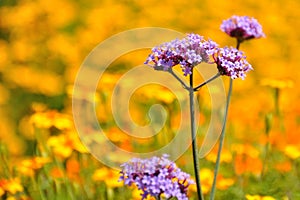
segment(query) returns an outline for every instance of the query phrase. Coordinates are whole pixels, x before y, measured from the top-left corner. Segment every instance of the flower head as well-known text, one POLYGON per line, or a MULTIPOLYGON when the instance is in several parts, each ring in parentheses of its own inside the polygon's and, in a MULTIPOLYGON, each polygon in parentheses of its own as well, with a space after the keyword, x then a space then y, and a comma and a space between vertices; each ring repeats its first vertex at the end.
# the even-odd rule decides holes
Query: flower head
POLYGON ((238 50, 238 49, 231 47, 227 47, 223 48, 219 48, 215 53, 213 56, 214 61, 217 65, 220 74, 229 76, 233 79, 239 78, 244 79, 246 76, 246 72, 253 70, 252 66, 250 65, 246 59, 246 57, 243 52, 238 50))
POLYGON ((202 62, 208 62, 210 56, 213 52, 217 45, 214 41, 210 40, 207 41, 203 39, 203 37, 197 34, 189 34, 181 40, 176 39, 166 43, 160 45, 153 48, 151 53, 146 60, 145 64, 150 64, 154 69, 167 71, 174 66, 179 64, 181 66, 185 76, 192 73, 192 68, 202 62))
POLYGON ((265 35, 263 31, 262 32, 262 27, 255 18, 251 18, 247 16, 237 16, 235 15, 230 18, 226 20, 224 20, 220 27, 222 31, 223 31, 232 37, 236 37, 239 41, 255 38, 265 37, 265 35))
POLYGON ((182 171, 177 167, 175 163, 167 159, 168 155, 165 155, 161 157, 153 157, 149 159, 144 159, 135 158, 126 163, 121 165, 122 169, 121 173, 120 180, 124 181, 125 185, 130 185, 135 184, 139 190, 142 190, 142 199, 146 199, 148 195, 155 197, 160 197, 158 196, 164 195, 166 199, 173 197, 177 197, 178 200, 187 200, 187 189, 189 185, 195 183, 190 179, 190 175, 182 171))

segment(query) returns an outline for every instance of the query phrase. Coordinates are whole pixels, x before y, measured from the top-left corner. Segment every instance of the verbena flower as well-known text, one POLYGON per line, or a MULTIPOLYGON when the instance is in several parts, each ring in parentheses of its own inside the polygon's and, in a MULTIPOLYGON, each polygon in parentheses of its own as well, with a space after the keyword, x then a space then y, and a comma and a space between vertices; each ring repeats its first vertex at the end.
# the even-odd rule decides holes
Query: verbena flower
POLYGON ((243 79, 246 77, 246 73, 251 70, 253 70, 252 66, 250 65, 246 59, 246 57, 243 52, 238 50, 238 49, 231 47, 226 47, 224 48, 218 48, 212 56, 216 64, 220 74, 229 76, 233 79, 239 78, 243 79))
POLYGON ((247 16, 237 16, 235 15, 230 18, 226 20, 223 20, 220 29, 232 37, 234 37, 241 41, 250 39, 255 38, 265 37, 265 35, 262 29, 262 27, 255 18, 251 18, 247 16))
POLYGON ((159 197, 163 196, 166 198, 177 197, 178 200, 187 200, 187 189, 190 184, 194 184, 194 182, 190 179, 190 175, 186 173, 181 171, 181 169, 177 167, 175 163, 167 159, 169 155, 164 155, 161 157, 153 157, 149 159, 145 159, 133 158, 128 162, 121 165, 122 169, 121 174, 119 181, 124 181, 124 184, 130 186, 135 183, 139 190, 142 190, 142 199, 146 199, 148 195, 155 197, 159 197))
POLYGON ((153 67, 157 70, 163 70, 167 71, 174 66, 179 64, 181 66, 185 76, 192 73, 192 68, 202 62, 208 62, 210 56, 213 52, 217 45, 214 41, 210 40, 206 41, 203 37, 197 34, 189 34, 181 40, 177 39, 171 41, 160 45, 153 48, 151 53, 148 57, 145 63, 153 67))

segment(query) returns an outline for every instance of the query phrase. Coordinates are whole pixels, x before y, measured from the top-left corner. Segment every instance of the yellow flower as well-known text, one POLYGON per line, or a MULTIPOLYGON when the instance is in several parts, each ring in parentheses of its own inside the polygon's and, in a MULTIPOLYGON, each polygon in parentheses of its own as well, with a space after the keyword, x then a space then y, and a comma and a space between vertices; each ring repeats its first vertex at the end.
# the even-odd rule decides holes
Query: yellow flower
POLYGON ((103 167, 101 168, 96 170, 93 175, 92 178, 94 181, 104 181, 107 186, 107 187, 112 188, 119 187, 123 186, 123 183, 120 181, 118 181, 120 175, 118 171, 111 169, 105 168, 107 167, 103 167))
POLYGON ((1 186, 1 184, 0 187, 0 198, 5 192, 4 190, 1 186))
POLYGON ((0 180, 0 186, 1 190, 0 191, 1 193, 6 191, 12 194, 16 194, 18 192, 23 192, 24 189, 20 182, 20 179, 18 178, 14 178, 10 179, 4 179, 0 180))
POLYGON ((63 81, 61 76, 50 71, 41 71, 32 69, 30 66, 16 66, 12 68, 7 70, 5 74, 5 79, 9 82, 22 88, 24 88, 30 91, 30 92, 39 93, 49 96, 52 96, 57 95, 62 93, 63 89, 63 81), (22 74, 22 76, 19 75, 22 74))
MULTIPOLYGON (((220 162, 223 163, 221 162, 230 163, 232 160, 232 156, 231 152, 227 149, 223 149, 222 154, 220 158, 220 162)), ((213 151, 210 152, 205 158, 210 161, 212 162, 216 162, 217 154, 217 149, 215 148, 214 147, 213 151)))
POLYGON ((53 149, 54 154, 63 158, 65 158, 70 157, 73 151, 74 150, 75 150, 81 153, 85 153, 89 152, 87 150, 80 141, 79 137, 78 137, 77 133, 73 132, 65 132, 67 133, 56 136, 51 136, 47 141, 47 145, 53 149))
POLYGON ((234 179, 230 178, 225 178, 222 176, 220 174, 217 178, 217 185, 216 187, 221 190, 226 190, 226 189, 234 184, 234 179))
POLYGON ((265 86, 269 86, 269 87, 281 89, 286 88, 291 88, 295 85, 294 84, 292 80, 283 80, 267 78, 261 81, 261 85, 265 86))
POLYGON ((33 176, 35 171, 43 167, 43 166, 51 161, 50 158, 44 157, 33 157, 35 158, 27 159, 23 160, 20 165, 19 167, 18 165, 18 171, 25 175, 29 176, 33 176))
POLYGON ((99 93, 91 91, 87 89, 85 91, 83 90, 78 90, 74 91, 74 89, 73 85, 69 85, 66 87, 66 91, 69 97, 72 98, 78 99, 85 100, 89 102, 95 103, 99 103, 100 99, 100 97, 99 93))
POLYGON ((145 87, 143 87, 137 90, 137 94, 147 99, 155 99, 165 103, 168 104, 172 103, 176 97, 170 90, 164 87, 159 85, 153 84, 153 85, 145 87))
POLYGON ((73 127, 73 123, 69 116, 65 114, 59 113, 58 112, 54 110, 49 110, 51 111, 39 112, 38 112, 32 115, 30 119, 30 122, 34 125, 39 128, 44 128, 46 129, 52 127, 52 126, 55 127, 60 130, 69 129, 70 129, 73 127))
POLYGON ((212 185, 213 181, 213 171, 207 168, 204 168, 200 170, 201 183, 202 189, 203 194, 207 194, 209 191, 212 185))
POLYGON ((261 197, 258 195, 250 195, 248 194, 245 196, 247 200, 261 200, 261 197))
POLYGON ((252 158, 258 158, 260 153, 256 148, 251 145, 247 144, 233 144, 232 147, 232 152, 233 150, 236 154, 241 155, 246 155, 252 158))
POLYGON ((289 145, 284 148, 284 153, 289 157, 292 159, 296 159, 300 157, 300 148, 298 146, 294 145, 289 145))
POLYGON ((9 57, 8 51, 9 53, 8 49, 8 45, 6 41, 2 40, 0 40, 0 71, 2 71, 8 63, 8 55, 9 57))
POLYGON ((276 199, 270 196, 266 196, 254 195, 250 195, 248 194, 244 197, 246 197, 246 200, 276 200, 276 199))

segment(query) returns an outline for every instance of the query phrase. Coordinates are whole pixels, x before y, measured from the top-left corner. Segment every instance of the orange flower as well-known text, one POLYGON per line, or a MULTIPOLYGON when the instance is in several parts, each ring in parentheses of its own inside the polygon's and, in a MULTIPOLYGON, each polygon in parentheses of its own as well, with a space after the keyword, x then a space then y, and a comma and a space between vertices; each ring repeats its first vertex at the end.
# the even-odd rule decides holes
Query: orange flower
POLYGON ((249 172, 255 174, 260 174, 262 170, 263 165, 262 164, 261 160, 258 158, 253 158, 249 156, 245 155, 237 155, 235 158, 235 170, 238 175, 240 175, 246 172, 249 172))
POLYGON ((284 161, 286 162, 280 162, 275 164, 275 167, 278 171, 283 172, 289 172, 291 170, 292 166, 290 162, 288 161, 284 161))
POLYGON ((67 176, 72 180, 74 180, 79 182, 80 180, 79 174, 80 170, 80 166, 78 161, 75 159, 69 159, 66 164, 66 166, 67 176))
POLYGON ((57 167, 55 167, 51 169, 50 174, 53 178, 63 178, 64 176, 64 171, 61 169, 57 167))
POLYGON ((236 173, 239 175, 244 174, 242 173, 248 172, 256 174, 260 174, 261 171, 263 166, 262 163, 262 162, 259 157, 259 151, 252 146, 248 144, 234 144, 232 147, 232 149, 236 154, 234 161, 236 173))

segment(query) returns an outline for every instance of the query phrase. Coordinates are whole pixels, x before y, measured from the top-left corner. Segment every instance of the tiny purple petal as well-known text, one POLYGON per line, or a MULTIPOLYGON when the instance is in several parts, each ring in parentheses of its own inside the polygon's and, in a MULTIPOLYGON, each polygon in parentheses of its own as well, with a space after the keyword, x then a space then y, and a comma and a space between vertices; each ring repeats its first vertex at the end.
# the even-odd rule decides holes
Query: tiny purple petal
POLYGON ((146 199, 149 195, 155 197, 159 197, 162 193, 167 198, 175 197, 180 200, 187 199, 187 189, 190 184, 194 184, 193 180, 190 179, 190 175, 182 171, 177 167, 175 163, 167 159, 168 157, 166 154, 161 157, 153 157, 149 159, 141 159, 135 158, 126 163, 121 165, 122 168, 120 180, 124 181, 124 185, 130 185, 133 183, 137 186, 139 190, 142 190, 142 199, 146 199))
POLYGON ((225 21, 224 19, 220 27, 223 32, 227 33, 230 37, 235 37, 241 41, 254 38, 258 38, 265 37, 265 35, 262 29, 262 27, 259 23, 255 18, 251 18, 247 16, 237 16, 235 15, 225 21))
POLYGON ((203 37, 197 34, 189 34, 181 40, 177 39, 164 43, 156 47, 152 48, 152 53, 148 57, 144 63, 151 66, 157 70, 162 70, 166 71, 175 66, 179 64, 183 71, 185 76, 192 73, 192 68, 202 62, 209 62, 209 56, 214 53, 215 49, 218 45, 211 40, 206 41, 203 37))
POLYGON ((231 48, 226 47, 224 48, 220 48, 217 50, 213 56, 214 59, 220 74, 229 76, 233 79, 240 78, 244 80, 245 76, 246 78, 246 73, 253 69, 246 59, 246 57, 243 52, 236 49, 237 48, 229 47, 231 48))

